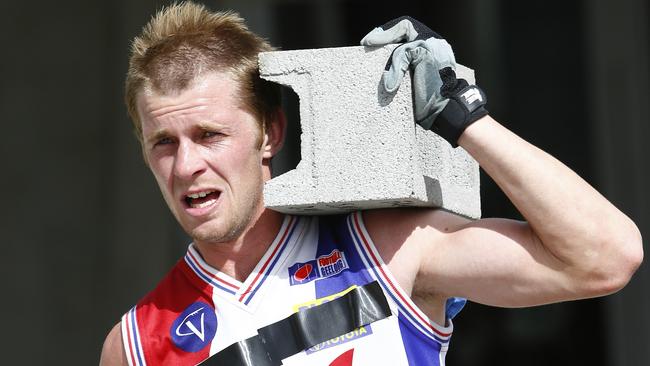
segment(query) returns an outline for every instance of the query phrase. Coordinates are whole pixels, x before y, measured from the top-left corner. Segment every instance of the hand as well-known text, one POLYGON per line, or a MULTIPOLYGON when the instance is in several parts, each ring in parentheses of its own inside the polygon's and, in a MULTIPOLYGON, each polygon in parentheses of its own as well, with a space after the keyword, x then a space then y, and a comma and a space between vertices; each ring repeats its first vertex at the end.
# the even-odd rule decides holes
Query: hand
POLYGON ((383 76, 383 88, 391 94, 398 89, 403 77, 407 70, 411 69, 413 73, 414 112, 416 122, 426 129, 430 129, 448 141, 452 146, 456 147, 458 138, 469 125, 488 113, 485 107, 487 97, 477 86, 468 84, 465 79, 457 79, 455 74, 456 64, 451 46, 439 35, 420 22, 408 16, 404 16, 390 21, 368 33, 361 41, 362 46, 380 46, 393 43, 405 43, 395 48, 386 66, 383 76))

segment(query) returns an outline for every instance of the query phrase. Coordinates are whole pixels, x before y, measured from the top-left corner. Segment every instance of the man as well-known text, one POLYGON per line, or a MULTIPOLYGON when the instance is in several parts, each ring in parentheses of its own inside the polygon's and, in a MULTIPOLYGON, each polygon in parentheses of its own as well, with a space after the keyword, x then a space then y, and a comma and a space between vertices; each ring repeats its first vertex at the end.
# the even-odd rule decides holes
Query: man
MULTIPOLYGON (((235 14, 213 14, 197 4, 186 3, 166 8, 153 18, 134 42, 126 85, 127 103, 148 164, 172 213, 193 240, 186 254, 155 289, 126 314, 107 336, 101 359, 102 365, 195 365, 208 359, 216 364, 255 364, 250 357, 283 355, 275 364, 352 365, 380 364, 442 365, 452 330, 451 320, 465 299, 496 306, 519 307, 605 295, 623 288, 639 265, 643 255, 640 233, 634 223, 567 167, 503 127, 488 115, 483 102, 474 106, 458 96, 470 91, 484 100, 483 93, 455 78, 447 43, 415 21, 403 18, 367 35, 364 44, 373 45, 406 39, 408 47, 395 52, 385 81, 399 84, 399 70, 414 69, 414 81, 438 87, 432 94, 416 96, 416 120, 468 151, 497 183, 528 221, 524 222, 495 218, 472 221, 441 210, 420 209, 378 210, 333 217, 290 217, 264 208, 262 193, 264 182, 271 178, 270 161, 283 144, 285 123, 276 88, 258 79, 257 54, 272 48, 248 30, 235 14), (319 337, 338 326, 332 309, 350 294, 369 294, 375 280, 381 290, 376 304, 387 303, 391 310, 331 339, 319 337), (300 320, 301 332, 286 332, 278 327, 295 313, 316 315, 311 321, 300 320), (264 338, 261 352, 255 342, 268 331, 284 336, 264 338), (293 344, 304 344, 306 349, 284 352, 293 344)), ((335 307, 335 311, 368 311, 367 304, 335 307)))

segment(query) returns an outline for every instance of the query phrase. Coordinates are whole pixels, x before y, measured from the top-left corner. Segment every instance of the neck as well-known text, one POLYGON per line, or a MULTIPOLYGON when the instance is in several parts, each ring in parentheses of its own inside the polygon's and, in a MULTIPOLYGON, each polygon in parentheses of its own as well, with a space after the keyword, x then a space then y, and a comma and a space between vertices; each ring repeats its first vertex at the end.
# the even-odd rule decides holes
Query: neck
POLYGON ((195 242, 195 246, 207 263, 222 272, 240 281, 244 281, 250 274, 267 250, 279 231, 285 215, 269 209, 263 209, 252 221, 239 237, 230 242, 214 243, 195 242))

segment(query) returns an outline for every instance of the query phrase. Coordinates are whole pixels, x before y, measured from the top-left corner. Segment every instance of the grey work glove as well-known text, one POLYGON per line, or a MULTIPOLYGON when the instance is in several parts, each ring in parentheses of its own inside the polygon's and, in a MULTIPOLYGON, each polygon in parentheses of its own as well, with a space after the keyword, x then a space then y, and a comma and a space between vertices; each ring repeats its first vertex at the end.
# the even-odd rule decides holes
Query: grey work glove
POLYGON ((381 46, 394 43, 405 43, 395 48, 386 66, 383 76, 383 86, 386 92, 393 93, 398 89, 404 76, 408 70, 412 70, 413 99, 415 119, 423 128, 432 130, 456 147, 458 139, 467 126, 489 113, 485 110, 486 96, 477 86, 469 85, 465 79, 457 79, 455 74, 456 64, 451 46, 439 35, 415 19, 407 16, 392 20, 368 33, 361 41, 362 46, 381 46))

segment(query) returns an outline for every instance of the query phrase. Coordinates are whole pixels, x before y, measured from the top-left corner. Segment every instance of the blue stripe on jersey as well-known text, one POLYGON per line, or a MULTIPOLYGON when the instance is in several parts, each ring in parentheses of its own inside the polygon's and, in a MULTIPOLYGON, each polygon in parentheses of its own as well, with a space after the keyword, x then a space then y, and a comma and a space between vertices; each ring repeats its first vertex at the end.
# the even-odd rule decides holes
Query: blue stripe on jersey
POLYGON ((136 354, 138 358, 139 365, 144 365, 141 354, 140 350, 140 346, 141 344, 139 338, 138 329, 135 317, 136 308, 134 307, 131 311, 130 317, 131 319, 130 323, 131 321, 132 332, 134 339, 134 347, 136 351, 136 354))
POLYGON ((266 279, 268 274, 274 269, 277 262, 290 241, 295 231, 298 226, 299 218, 295 218, 293 222, 289 222, 289 225, 293 224, 287 237, 282 241, 284 242, 279 243, 280 247, 279 251, 275 255, 275 257, 268 267, 265 274, 263 275, 253 291, 249 294, 247 299, 244 302, 245 305, 249 305, 248 304, 254 296, 257 291, 259 290, 266 279))
MULTIPOLYGON (((373 265, 370 269, 371 269, 377 279, 388 294, 399 307, 399 313, 403 315, 415 324, 419 324, 419 322, 396 296, 390 289, 390 288, 381 275, 373 265)), ((358 236, 352 225, 352 218, 350 215, 350 219, 347 224, 349 225, 349 231, 354 236, 354 240, 359 244, 360 249, 358 250, 361 254, 366 259, 367 263, 372 264, 373 260, 369 257, 367 252, 362 249, 362 239, 358 237, 358 236)), ((421 326, 421 331, 433 338, 442 343, 447 343, 450 339, 445 339, 440 337, 433 332, 421 326)))
MULTIPOLYGON (((398 306, 399 310, 399 314, 404 318, 408 319, 411 323, 419 324, 418 320, 415 318, 413 316, 397 297, 391 291, 385 290, 389 295, 398 306)), ((434 333, 422 327, 420 331, 425 333, 439 342, 443 343, 447 343, 450 339, 444 339, 438 336, 434 333)), ((388 289, 390 288, 383 280, 377 271, 373 267, 373 271, 378 281, 379 281, 383 288, 388 289)), ((363 252, 364 257, 371 263, 365 252, 363 252)))
POLYGON ((229 288, 225 287, 221 285, 204 274, 197 268, 193 262, 186 257, 185 261, 192 269, 195 273, 196 274, 204 280, 214 286, 222 290, 234 295, 235 291, 229 288))
MULTIPOLYGON (((440 366, 440 356, 441 344, 423 336, 419 330, 413 326, 410 322, 405 319, 399 319, 400 332, 402 336, 403 342, 409 365, 416 366, 440 366)), ((401 311, 398 316, 400 318, 404 315, 401 311)))

